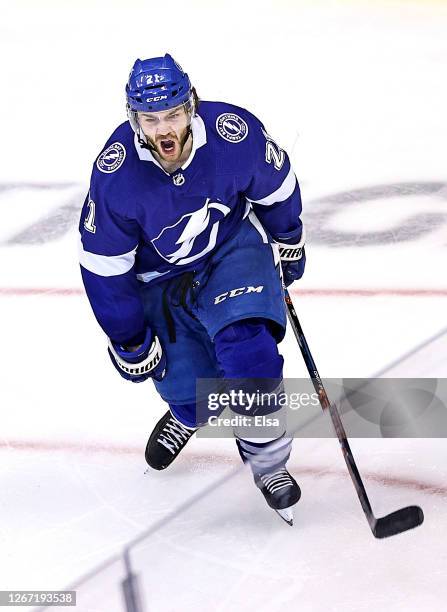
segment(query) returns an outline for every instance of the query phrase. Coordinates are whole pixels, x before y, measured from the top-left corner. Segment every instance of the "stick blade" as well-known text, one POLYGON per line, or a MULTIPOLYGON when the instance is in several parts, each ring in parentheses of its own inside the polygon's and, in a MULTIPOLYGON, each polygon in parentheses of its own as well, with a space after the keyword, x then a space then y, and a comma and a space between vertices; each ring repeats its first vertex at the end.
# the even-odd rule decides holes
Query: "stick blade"
POLYGON ((408 506, 378 519, 373 529, 373 533, 376 538, 384 538, 392 536, 416 527, 422 524, 424 520, 424 515, 422 509, 418 506, 408 506))

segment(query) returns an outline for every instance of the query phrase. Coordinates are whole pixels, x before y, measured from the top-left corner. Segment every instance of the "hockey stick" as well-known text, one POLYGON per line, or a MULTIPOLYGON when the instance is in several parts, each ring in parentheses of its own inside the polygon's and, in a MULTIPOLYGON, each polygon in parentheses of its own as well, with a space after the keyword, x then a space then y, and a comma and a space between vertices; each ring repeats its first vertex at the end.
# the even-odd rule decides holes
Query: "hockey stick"
POLYGON ((367 494, 347 439, 346 433, 336 406, 330 402, 320 377, 296 313, 288 290, 284 287, 288 317, 299 346, 308 371, 319 399, 323 411, 328 410, 345 459, 346 464, 360 502, 373 534, 377 538, 389 537, 416 527, 423 523, 424 517, 422 509, 418 506, 407 506, 380 518, 375 518, 367 494))

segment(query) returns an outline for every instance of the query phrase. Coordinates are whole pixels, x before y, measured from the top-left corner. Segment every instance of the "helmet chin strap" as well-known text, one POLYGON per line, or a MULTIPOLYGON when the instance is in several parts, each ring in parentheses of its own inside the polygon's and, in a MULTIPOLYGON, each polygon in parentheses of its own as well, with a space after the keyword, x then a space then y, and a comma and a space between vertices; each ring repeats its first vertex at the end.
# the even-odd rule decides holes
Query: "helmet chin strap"
MULTIPOLYGON (((148 142, 146 137, 143 138, 141 135, 141 128, 139 128, 137 134, 137 138, 141 148, 147 149, 151 152, 158 154, 157 150, 154 146, 150 141, 148 142)), ((183 149, 190 135, 192 136, 191 122, 187 127, 185 134, 180 142, 181 154, 183 151, 183 149)))
POLYGON ((156 152, 156 151, 155 147, 151 144, 148 143, 146 138, 141 138, 140 128, 137 133, 137 138, 139 143, 141 147, 142 148, 146 149, 152 152, 156 152))

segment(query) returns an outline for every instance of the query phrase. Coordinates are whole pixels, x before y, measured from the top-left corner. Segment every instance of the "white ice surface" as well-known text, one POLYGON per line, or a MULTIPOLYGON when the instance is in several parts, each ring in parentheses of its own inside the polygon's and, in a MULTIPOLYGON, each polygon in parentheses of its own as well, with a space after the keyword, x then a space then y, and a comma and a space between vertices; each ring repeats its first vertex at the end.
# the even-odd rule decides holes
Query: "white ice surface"
MULTIPOLYGON (((170 51, 187 68, 203 99, 224 99, 252 109, 289 153, 302 187, 304 204, 334 193, 391 183, 445 181, 447 6, 440 2, 203 2, 171 2, 162 6, 141 1, 69 2, 18 0, 3 7, 0 34, 3 94, 0 98, 1 183, 69 183, 55 191, 32 188, 0 192, 2 219, 0 231, 1 403, 0 589, 61 589, 121 550, 128 541, 170 515, 186 501, 225 475, 233 477, 200 501, 173 518, 136 549, 133 559, 148 610, 332 611, 444 611, 446 606, 447 451, 444 440, 353 440, 352 446, 375 512, 380 516, 406 504, 421 504, 427 517, 421 528, 381 542, 371 536, 335 440, 296 440, 290 466, 303 491, 292 530, 268 509, 240 463, 232 440, 193 439, 175 464, 166 472, 145 474, 143 451, 149 432, 165 408, 150 385, 125 385, 108 363, 103 338, 83 295, 57 295, 55 289, 80 287, 75 230, 44 244, 10 246, 4 243, 65 203, 83 199, 92 161, 116 124, 123 121, 123 83, 134 59, 170 51), (29 295, 31 288, 49 290, 42 295, 29 295)), ((369 247, 347 246, 336 248, 309 243, 307 274, 294 290, 297 310, 322 376, 369 376, 446 327, 446 223, 425 218, 425 233, 416 240, 369 247), (378 292, 374 297, 311 294, 326 289, 378 292), (410 294, 424 289, 425 297, 410 294)), ((341 232, 379 231, 396 228, 418 213, 444 214, 446 203, 440 195, 415 195, 404 198, 387 197, 337 209, 329 228, 341 232)), ((123 610, 119 585, 124 569, 120 560, 78 589, 78 611, 110 612, 123 610)), ((444 338, 393 370, 399 376, 446 376, 447 356, 444 338)), ((290 331, 282 347, 288 376, 306 376, 304 367, 290 331)))

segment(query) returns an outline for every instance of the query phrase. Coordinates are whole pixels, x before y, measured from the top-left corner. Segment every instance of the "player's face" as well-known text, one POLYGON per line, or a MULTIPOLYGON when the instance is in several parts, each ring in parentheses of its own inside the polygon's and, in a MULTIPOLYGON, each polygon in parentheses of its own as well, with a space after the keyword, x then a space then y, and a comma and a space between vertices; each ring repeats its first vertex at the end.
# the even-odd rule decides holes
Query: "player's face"
POLYGON ((160 157, 166 161, 174 162, 180 158, 188 128, 189 120, 188 114, 184 106, 180 106, 164 111, 154 113, 138 112, 138 117, 139 123, 143 132, 160 157))

